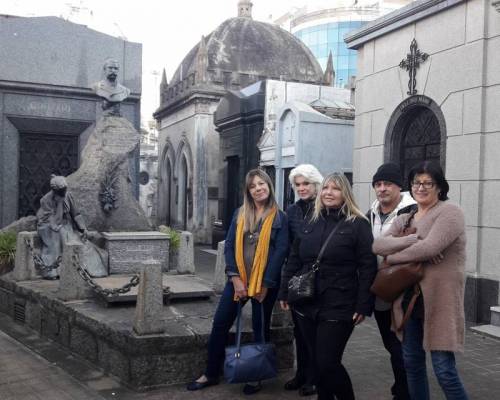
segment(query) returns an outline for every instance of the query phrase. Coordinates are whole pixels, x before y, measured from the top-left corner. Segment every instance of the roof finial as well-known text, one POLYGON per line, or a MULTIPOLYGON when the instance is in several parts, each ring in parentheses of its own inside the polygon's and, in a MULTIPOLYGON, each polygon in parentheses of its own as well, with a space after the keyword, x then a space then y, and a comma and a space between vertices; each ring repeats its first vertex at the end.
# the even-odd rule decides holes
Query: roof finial
POLYGON ((323 79, 323 84, 326 86, 334 86, 335 82, 335 71, 333 66, 333 62, 332 51, 330 50, 326 68, 323 79))
POLYGON ((238 9, 238 17, 252 19, 252 9, 253 3, 249 0, 239 0, 237 5, 238 9))

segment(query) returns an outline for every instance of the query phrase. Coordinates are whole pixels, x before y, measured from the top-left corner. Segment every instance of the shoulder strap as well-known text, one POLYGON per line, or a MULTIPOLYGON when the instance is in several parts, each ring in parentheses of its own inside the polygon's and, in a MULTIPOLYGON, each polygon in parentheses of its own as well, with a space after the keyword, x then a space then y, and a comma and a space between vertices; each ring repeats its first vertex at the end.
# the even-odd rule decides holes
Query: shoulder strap
POLYGON ((312 271, 317 271, 319 268, 320 263, 325 250, 329 242, 339 227, 344 221, 344 219, 342 219, 338 221, 338 222, 325 241, 322 246, 319 253, 317 258, 312 267, 312 271))

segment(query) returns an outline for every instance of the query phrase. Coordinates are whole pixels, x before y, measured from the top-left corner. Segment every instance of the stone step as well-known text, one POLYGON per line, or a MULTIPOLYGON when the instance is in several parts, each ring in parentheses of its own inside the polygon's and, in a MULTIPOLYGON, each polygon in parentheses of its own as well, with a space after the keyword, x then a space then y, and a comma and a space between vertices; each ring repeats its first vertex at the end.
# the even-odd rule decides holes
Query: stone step
POLYGON ((482 325, 474 327, 469 328, 474 332, 488 336, 493 338, 500 339, 500 326, 496 326, 491 324, 489 325, 482 325))
MULTIPOLYGON (((170 300, 181 299, 189 299, 206 298, 214 294, 213 289, 202 279, 192 274, 180 275, 163 273, 163 288, 168 287, 170 292, 170 300)), ((111 289, 121 287, 129 281, 133 275, 127 275, 111 275, 107 277, 99 278, 94 278, 95 282, 102 287, 111 289)), ((129 292, 112 297, 105 298, 108 303, 115 303, 136 301, 138 288, 137 286, 132 288, 129 292)))
POLYGON ((490 322, 492 325, 500 327, 500 306, 494 306, 490 307, 490 315, 491 317, 490 322))

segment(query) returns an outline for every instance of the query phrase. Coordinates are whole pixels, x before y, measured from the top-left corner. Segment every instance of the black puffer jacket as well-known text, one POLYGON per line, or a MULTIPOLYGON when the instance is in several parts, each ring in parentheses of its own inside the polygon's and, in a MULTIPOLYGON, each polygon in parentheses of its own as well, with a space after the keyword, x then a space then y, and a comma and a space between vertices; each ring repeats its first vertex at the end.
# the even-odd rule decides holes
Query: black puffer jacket
POLYGON ((316 293, 314 301, 294 308, 298 312, 312 318, 350 320, 355 312, 365 315, 370 315, 374 305, 374 297, 369 290, 377 271, 377 260, 371 249, 373 238, 369 222, 363 218, 356 218, 349 222, 336 210, 329 212, 325 210, 317 221, 303 224, 301 237, 295 240, 287 264, 283 270, 280 290, 278 298, 286 301, 288 293, 288 281, 294 275, 298 275, 308 271, 314 263, 325 240, 337 224, 341 224, 331 239, 324 253, 319 270, 316 274, 316 293))
POLYGON ((297 236, 300 236, 301 229, 303 224, 309 220, 312 214, 314 207, 314 199, 309 200, 305 200, 299 199, 298 201, 288 207, 286 212, 288 217, 289 239, 291 244, 297 236))

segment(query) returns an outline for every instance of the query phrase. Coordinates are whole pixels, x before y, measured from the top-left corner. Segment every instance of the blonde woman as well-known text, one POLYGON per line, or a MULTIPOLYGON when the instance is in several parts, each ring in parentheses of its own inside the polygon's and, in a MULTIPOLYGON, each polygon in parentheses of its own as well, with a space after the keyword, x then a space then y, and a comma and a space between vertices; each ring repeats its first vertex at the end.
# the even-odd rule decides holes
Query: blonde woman
MULTIPOLYGON (((242 207, 236 211, 226 237, 225 250, 226 273, 228 280, 221 296, 214 318, 212 329, 208 343, 208 362, 204 374, 187 386, 187 390, 199 390, 218 383, 223 364, 228 333, 237 315, 238 301, 251 299, 252 307, 252 326, 256 343, 261 340, 261 308, 259 303, 263 304, 266 341, 269 341, 271 311, 275 303, 280 282, 282 265, 288 253, 288 225, 286 215, 278 209, 271 180, 265 172, 258 168, 247 172, 243 196, 244 200, 242 207)), ((260 382, 255 384, 246 384, 243 389, 245 394, 254 394, 262 388, 260 382)))
MULTIPOLYGON (((314 210, 314 203, 317 195, 320 191, 323 177, 316 167, 310 164, 300 164, 291 170, 289 180, 298 197, 297 201, 288 207, 286 212, 288 217, 289 227, 289 236, 291 245, 295 239, 300 236, 303 224, 310 219, 314 210)), ((298 390, 299 396, 307 396, 316 394, 316 390, 315 381, 316 377, 314 360, 309 357, 306 344, 306 340, 301 333, 297 321, 297 314, 292 311, 292 318, 294 322, 294 331, 297 365, 297 369, 294 377, 286 382, 284 386, 284 390, 298 390)))
POLYGON ((326 241, 325 250, 316 277, 316 290, 314 298, 310 302, 292 307, 298 318, 298 325, 307 342, 307 346, 310 356, 315 358, 317 367, 317 380, 318 400, 334 399, 345 400, 355 399, 350 377, 341 362, 346 344, 355 326, 363 321, 373 311, 374 299, 369 290, 377 270, 377 261, 371 250, 373 238, 369 222, 355 203, 349 182, 343 174, 335 173, 324 178, 320 192, 315 201, 315 206, 311 222, 304 224, 301 235, 294 243, 286 266, 283 271, 279 299, 283 309, 290 309, 287 302, 288 290, 288 282, 292 276, 310 271, 326 241), (332 238, 327 242, 327 237, 333 232, 332 238))

